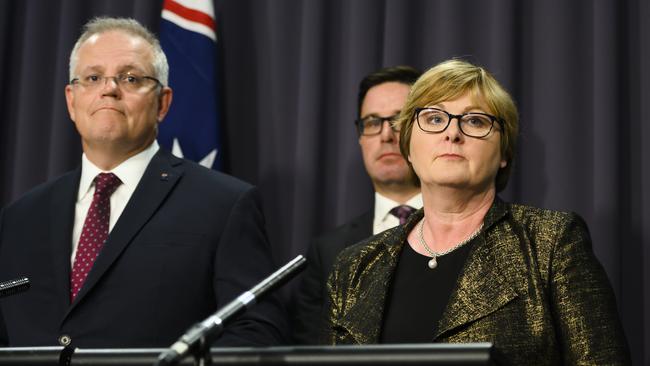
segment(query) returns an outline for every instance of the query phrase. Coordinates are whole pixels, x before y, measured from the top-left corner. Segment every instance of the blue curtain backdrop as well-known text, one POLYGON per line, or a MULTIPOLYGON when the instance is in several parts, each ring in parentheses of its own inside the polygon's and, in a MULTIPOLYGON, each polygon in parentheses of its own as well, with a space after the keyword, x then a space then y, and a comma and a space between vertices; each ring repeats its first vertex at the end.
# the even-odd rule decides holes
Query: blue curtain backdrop
MULTIPOLYGON (((312 237, 368 209, 373 201, 370 183, 364 171, 354 130, 358 81, 367 73, 386 65, 408 64, 425 69, 445 59, 459 56, 488 67, 513 95, 521 112, 521 133, 516 164, 504 199, 553 209, 577 211, 589 224, 596 252, 616 290, 620 311, 636 364, 650 364, 650 328, 650 122, 646 107, 650 100, 650 3, 645 0, 562 1, 558 0, 437 0, 433 1, 369 0, 224 0, 215 2, 219 37, 216 53, 221 92, 219 112, 222 123, 222 147, 225 171, 259 186, 263 196, 269 232, 279 261, 285 261, 304 250, 312 237)), ((67 58, 82 24, 96 15, 131 16, 159 32, 162 2, 158 0, 0 0, 0 186, 0 204, 6 204, 34 186, 78 165, 80 154, 79 140, 65 110, 63 89, 67 80, 67 58)))

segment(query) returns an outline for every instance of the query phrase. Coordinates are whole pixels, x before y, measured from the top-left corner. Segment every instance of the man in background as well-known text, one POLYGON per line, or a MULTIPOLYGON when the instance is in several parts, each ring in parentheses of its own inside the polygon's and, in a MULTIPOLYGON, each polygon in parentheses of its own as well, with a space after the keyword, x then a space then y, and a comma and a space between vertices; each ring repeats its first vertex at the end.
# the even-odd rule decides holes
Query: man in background
MULTIPOLYGON (((70 81, 65 90, 68 112, 81 138, 83 153, 79 168, 35 189, 4 209, 0 215, 0 278, 29 277, 31 284, 29 291, 0 300, 0 346, 44 346, 57 345, 88 348, 168 347, 191 326, 207 317, 274 271, 257 190, 249 184, 174 156, 158 147, 156 140, 157 128, 171 106, 172 91, 167 85, 169 70, 166 57, 154 35, 132 18, 97 18, 87 23, 70 56, 70 81)), ((228 325, 217 344, 233 346, 257 346, 283 343, 288 332, 284 310, 275 295, 271 295, 228 325)))
POLYGON ((374 209, 363 214, 317 238, 312 243, 307 254, 308 266, 294 294, 293 300, 296 312, 293 318, 293 334, 295 342, 301 344, 319 344, 323 308, 327 293, 325 285, 336 256, 346 247, 404 222, 411 213, 423 206, 418 181, 400 152, 399 145, 399 133, 392 128, 392 123, 398 116, 405 102, 411 86, 420 75, 419 71, 407 66, 398 66, 381 69, 365 77, 360 83, 358 98, 359 119, 355 121, 365 168, 372 182, 375 192, 374 209))

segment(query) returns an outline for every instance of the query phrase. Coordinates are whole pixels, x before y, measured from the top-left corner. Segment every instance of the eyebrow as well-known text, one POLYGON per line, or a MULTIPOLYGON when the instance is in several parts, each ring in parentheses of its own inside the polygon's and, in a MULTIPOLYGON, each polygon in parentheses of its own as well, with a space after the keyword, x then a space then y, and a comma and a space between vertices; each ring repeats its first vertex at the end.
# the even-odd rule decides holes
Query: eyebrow
POLYGON ((87 66, 80 70, 80 74, 84 74, 90 71, 95 72, 102 72, 104 68, 98 65, 93 65, 95 66, 87 66))
MULTIPOLYGON (((145 73, 145 71, 139 67, 131 64, 127 64, 127 65, 118 66, 117 71, 118 69, 117 74, 121 74, 126 73, 132 71, 136 71, 140 73, 145 73)), ((88 72, 95 72, 102 73, 105 71, 105 67, 98 65, 94 65, 92 66, 88 66, 82 69, 81 74, 84 74, 88 72)))
MULTIPOLYGON (((365 119, 371 117, 378 118, 382 118, 384 117, 380 117, 377 113, 371 113, 359 118, 361 119, 365 119)), ((401 113, 401 110, 395 110, 394 113, 387 117, 391 117, 397 115, 401 113)))
POLYGON ((143 69, 137 66, 129 64, 129 65, 120 66, 118 69, 118 73, 125 73, 131 71, 136 71, 144 74, 145 72, 143 69))
MULTIPOLYGON (((466 107, 463 110, 462 114, 467 113, 488 113, 485 109, 477 105, 470 105, 466 107)), ((439 103, 429 107, 431 107, 441 109, 446 111, 445 107, 441 104, 439 103)))

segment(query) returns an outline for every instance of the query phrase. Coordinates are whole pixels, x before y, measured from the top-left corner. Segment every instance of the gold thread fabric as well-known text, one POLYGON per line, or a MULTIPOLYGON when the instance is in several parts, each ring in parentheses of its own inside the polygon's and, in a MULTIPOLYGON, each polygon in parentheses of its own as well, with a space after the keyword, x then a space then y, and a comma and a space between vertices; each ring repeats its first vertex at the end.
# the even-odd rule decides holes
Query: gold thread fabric
MULTIPOLYGON (((631 363, 626 340, 619 319, 614 295, 605 272, 593 253, 587 226, 578 215, 507 203, 497 198, 486 215, 482 232, 477 236, 444 312, 438 323, 438 333, 430 335, 432 342, 492 342, 506 364, 528 365, 626 365, 631 363)), ((327 344, 377 344, 380 335, 386 296, 397 261, 409 233, 425 214, 419 209, 404 225, 388 230, 344 250, 338 257, 328 281, 327 320, 323 333, 327 344)))

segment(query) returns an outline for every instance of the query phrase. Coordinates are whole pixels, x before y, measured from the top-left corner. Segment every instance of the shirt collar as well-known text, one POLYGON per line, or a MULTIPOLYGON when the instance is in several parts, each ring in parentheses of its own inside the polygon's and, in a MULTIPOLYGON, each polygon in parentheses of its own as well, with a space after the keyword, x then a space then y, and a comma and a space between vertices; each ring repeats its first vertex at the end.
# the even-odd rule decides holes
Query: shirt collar
POLYGON ((155 139, 152 144, 144 150, 126 160, 110 171, 104 171, 91 162, 87 157, 85 153, 82 156, 82 168, 79 188, 77 200, 81 200, 90 190, 93 185, 93 181, 98 174, 104 172, 112 172, 120 179, 125 187, 130 191, 134 191, 137 185, 144 174, 146 168, 153 157, 159 149, 159 145, 155 139))
MULTIPOLYGON (((390 210, 397 206, 401 205, 401 204, 388 198, 384 196, 379 193, 375 192, 375 202, 374 217, 383 220, 390 214, 390 210)), ((420 192, 403 204, 413 207, 413 208, 418 209, 423 208, 422 197, 420 192)))

